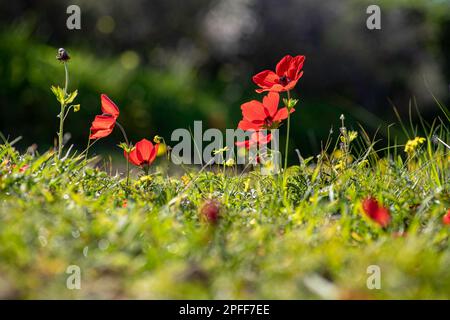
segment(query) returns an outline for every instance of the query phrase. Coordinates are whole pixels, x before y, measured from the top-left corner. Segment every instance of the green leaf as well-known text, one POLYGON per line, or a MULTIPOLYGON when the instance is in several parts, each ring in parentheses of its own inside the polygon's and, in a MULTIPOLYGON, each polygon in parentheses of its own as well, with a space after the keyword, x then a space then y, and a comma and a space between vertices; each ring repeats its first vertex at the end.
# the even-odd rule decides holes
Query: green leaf
POLYGON ((64 90, 58 86, 51 86, 51 90, 55 96, 58 102, 63 103, 64 103, 64 90))
POLYGON ((76 104, 78 105, 74 105, 73 108, 74 112, 78 112, 80 109, 80 104, 76 104))
POLYGON ((288 108, 289 110, 293 108, 298 103, 298 99, 294 99, 290 98, 292 99, 283 98, 283 100, 284 106, 288 108))
POLYGON ((118 148, 119 147, 124 150, 124 151, 128 153, 132 151, 134 148, 133 146, 129 146, 124 142, 120 142, 122 143, 118 144, 118 148))
POLYGON ((298 102, 298 99, 290 99, 288 103, 288 109, 291 109, 295 107, 298 102))
POLYGON ((76 90, 74 91, 68 95, 69 96, 65 99, 65 103, 66 105, 72 103, 76 97, 78 93, 78 91, 76 90))

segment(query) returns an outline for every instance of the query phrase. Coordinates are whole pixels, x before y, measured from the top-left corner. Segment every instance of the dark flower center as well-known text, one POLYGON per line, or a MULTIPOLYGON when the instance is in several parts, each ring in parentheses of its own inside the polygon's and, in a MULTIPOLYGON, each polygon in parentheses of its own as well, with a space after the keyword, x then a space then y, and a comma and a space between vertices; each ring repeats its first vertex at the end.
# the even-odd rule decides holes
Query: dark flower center
POLYGON ((285 85, 286 85, 291 81, 290 78, 285 75, 284 75, 280 77, 279 76, 279 80, 280 84, 285 85))
POLYGON ((273 122, 271 118, 269 117, 267 117, 264 121, 264 126, 268 128, 270 128, 271 127, 273 122))

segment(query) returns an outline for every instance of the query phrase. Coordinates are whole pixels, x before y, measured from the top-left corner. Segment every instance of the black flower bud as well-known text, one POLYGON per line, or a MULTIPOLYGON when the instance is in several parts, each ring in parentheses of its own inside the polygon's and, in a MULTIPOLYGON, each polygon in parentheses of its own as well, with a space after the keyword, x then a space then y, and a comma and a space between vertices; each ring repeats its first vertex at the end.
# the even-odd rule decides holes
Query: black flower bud
POLYGON ((59 48, 57 54, 56 59, 62 62, 65 62, 69 60, 70 58, 70 57, 67 51, 63 48, 59 48))

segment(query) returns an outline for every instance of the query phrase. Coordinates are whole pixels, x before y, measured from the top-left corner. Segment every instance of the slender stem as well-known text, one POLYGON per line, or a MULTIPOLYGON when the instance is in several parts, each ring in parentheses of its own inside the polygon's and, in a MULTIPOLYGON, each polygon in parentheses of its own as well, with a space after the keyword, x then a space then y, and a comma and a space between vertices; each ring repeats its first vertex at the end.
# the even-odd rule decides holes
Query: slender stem
POLYGON ((58 159, 62 158, 61 157, 63 141, 63 132, 64 120, 64 116, 65 104, 63 103, 61 103, 61 110, 59 116, 60 119, 58 137, 58 159))
MULTIPOLYGON (((288 157, 289 140, 290 134, 290 111, 289 106, 287 106, 288 110, 287 127, 287 132, 285 148, 285 153, 284 158, 285 156, 284 163, 284 171, 285 173, 287 169, 288 157)), ((290 91, 287 91, 288 105, 289 105, 291 97, 290 96, 290 91)))
POLYGON ((66 62, 62 63, 64 64, 65 72, 65 80, 64 95, 68 94, 67 93, 67 91, 69 84, 69 76, 67 64, 66 62))
POLYGON ((89 133, 88 141, 85 153, 85 160, 84 158, 85 163, 87 162, 89 149, 91 145, 91 138, 90 140, 91 130, 89 133))
MULTIPOLYGON (((59 116, 60 120, 58 136, 58 157, 60 160, 62 151, 63 145, 63 131, 64 127, 65 111, 66 106, 65 102, 61 102, 61 108, 59 116)), ((63 62, 65 71, 65 77, 64 96, 64 100, 66 97, 69 84, 69 74, 67 64, 66 62, 63 62)))
POLYGON ((124 138, 127 145, 130 146, 129 141, 127 137, 126 133, 123 127, 120 123, 116 121, 116 124, 117 126, 120 130, 124 138))
MULTIPOLYGON (((127 191, 126 191, 128 194, 129 178, 130 174, 129 157, 129 152, 127 152, 126 163, 126 168, 127 174, 126 181, 127 191)), ((125 131, 122 125, 116 121, 116 124, 117 126, 120 130, 121 131, 126 143, 128 148, 132 147, 131 146, 128 139, 125 131)))
MULTIPOLYGON (((130 169, 128 157, 129 157, 129 152, 127 152, 127 157, 126 168, 127 172, 126 183, 127 188, 128 189, 129 183, 130 169)), ((127 191, 128 194, 128 190, 127 191)))
POLYGON ((88 147, 90 147, 85 149, 78 155, 85 157, 86 153, 88 150, 89 148, 89 151, 91 147, 98 141, 100 140, 98 139, 90 139, 90 141, 88 141, 88 147))

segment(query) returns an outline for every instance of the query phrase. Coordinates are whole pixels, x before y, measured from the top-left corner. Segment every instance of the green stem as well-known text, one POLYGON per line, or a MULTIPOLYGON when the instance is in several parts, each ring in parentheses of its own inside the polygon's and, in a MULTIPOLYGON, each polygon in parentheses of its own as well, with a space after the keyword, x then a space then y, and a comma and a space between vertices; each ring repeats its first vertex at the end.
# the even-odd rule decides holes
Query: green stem
POLYGON ((127 160, 126 158, 127 162, 126 168, 127 172, 126 182, 127 192, 125 193, 128 193, 129 180, 130 172, 129 159, 128 161, 129 156, 129 152, 127 152, 127 160))
MULTIPOLYGON (((127 189, 126 193, 128 193, 129 179, 130 174, 129 157, 129 152, 127 152, 126 165, 127 176, 126 179, 126 185, 127 189)), ((128 139, 125 131, 122 125, 116 121, 116 124, 117 126, 120 130, 121 131, 126 143, 128 148, 131 148, 131 146, 128 139)))
POLYGON ((64 116, 65 104, 63 103, 61 103, 61 110, 59 116, 60 120, 58 136, 58 159, 62 158, 61 157, 63 141, 63 134, 64 116))
POLYGON ((290 135, 290 114, 289 105, 291 97, 290 96, 290 91, 287 91, 288 103, 288 107, 287 105, 288 110, 287 127, 287 134, 285 147, 284 164, 284 173, 285 173, 287 169, 288 157, 289 139, 290 135))
MULTIPOLYGON (((64 126, 65 110, 66 106, 65 102, 61 102, 61 108, 59 116, 60 120, 58 136, 58 159, 62 158, 61 157, 63 145, 63 132, 64 126)), ((67 91, 69 83, 69 74, 67 64, 68 63, 64 62, 65 74, 64 98, 65 100, 67 93, 67 91)))
POLYGON ((65 74, 65 82, 64 95, 68 94, 67 93, 67 91, 69 84, 69 76, 67 64, 68 63, 64 62, 65 74))
POLYGON ((84 161, 85 163, 87 162, 89 149, 91 145, 91 138, 90 140, 91 130, 89 133, 88 141, 85 153, 85 157, 84 161))

